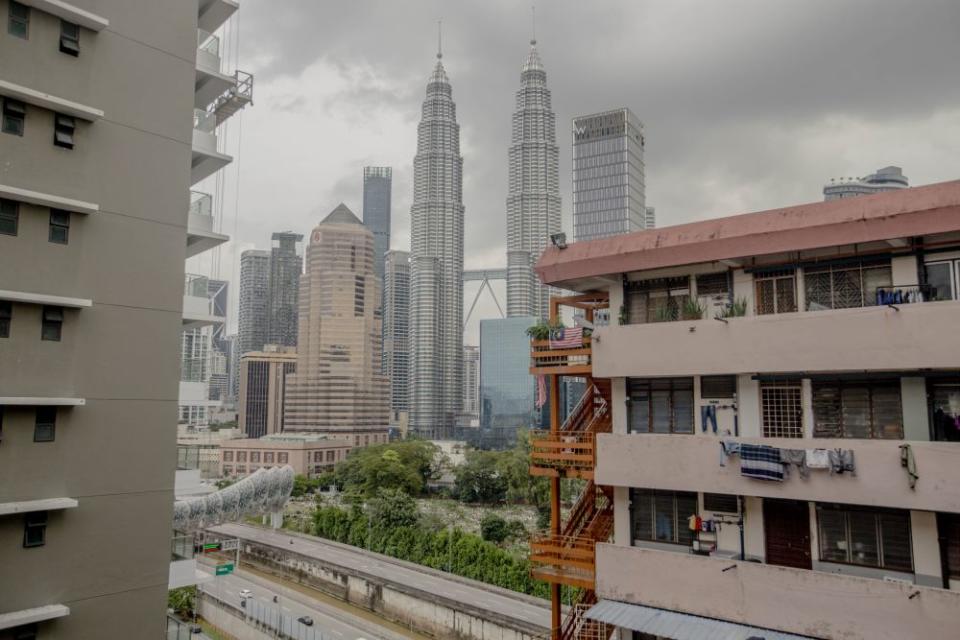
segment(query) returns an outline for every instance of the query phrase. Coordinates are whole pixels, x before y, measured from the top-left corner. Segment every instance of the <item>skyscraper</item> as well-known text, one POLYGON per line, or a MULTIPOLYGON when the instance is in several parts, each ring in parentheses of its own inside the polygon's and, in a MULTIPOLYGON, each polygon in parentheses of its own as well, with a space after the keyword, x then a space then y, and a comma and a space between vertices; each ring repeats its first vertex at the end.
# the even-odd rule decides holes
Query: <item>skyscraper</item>
POLYGON ((651 229, 656 227, 656 216, 655 207, 647 206, 645 208, 645 229, 651 229))
POLYGON ((259 250, 246 250, 241 256, 240 291, 238 327, 239 354, 261 350, 268 340, 270 273, 270 252, 259 250))
POLYGON ((296 350, 292 347, 273 345, 266 345, 263 351, 247 353, 241 358, 238 427, 250 438, 256 438, 283 431, 285 384, 288 375, 296 370, 296 350))
POLYGON ((538 320, 531 316, 517 316, 510 318, 485 319, 480 321, 480 347, 479 351, 480 387, 479 394, 480 438, 481 446, 498 449, 510 446, 515 442, 517 429, 536 426, 538 415, 535 405, 535 379, 529 372, 530 363, 529 350, 530 341, 525 331, 538 320))
POLYGON ((266 342, 270 344, 289 346, 297 346, 297 328, 299 283, 302 269, 302 259, 297 250, 297 244, 303 240, 303 235, 291 232, 278 232, 272 234, 272 246, 270 254, 269 279, 269 300, 267 336, 266 342))
POLYGON ((479 418, 480 411, 479 398, 479 383, 480 351, 478 346, 474 345, 464 345, 464 394, 462 414, 466 417, 473 419, 479 418))
POLYGON ((509 151, 509 180, 507 201, 507 316, 527 316, 546 317, 549 296, 547 288, 542 287, 532 267, 549 241, 550 235, 561 231, 561 199, 559 191, 558 164, 559 151, 556 142, 555 116, 551 106, 551 94, 546 85, 546 74, 533 39, 521 73, 521 86, 516 95, 516 109, 513 115, 511 145, 509 151))
POLYGON ((889 166, 879 169, 874 173, 861 178, 839 178, 833 179, 823 187, 824 200, 828 200, 865 195, 906 188, 909 186, 908 178, 904 176, 900 167, 894 166, 889 166))
POLYGON ((388 437, 389 403, 387 382, 381 368, 381 322, 377 308, 380 298, 380 283, 374 271, 374 236, 345 205, 339 204, 313 231, 306 252, 306 268, 301 280, 299 302, 300 308, 296 372, 287 377, 284 413, 284 430, 318 432, 343 439, 356 446, 386 442, 388 437))
POLYGON ((463 160, 460 154, 459 131, 451 88, 438 50, 436 65, 427 85, 418 132, 418 145, 414 163, 414 195, 411 210, 411 376, 410 428, 413 433, 428 438, 439 438, 451 436, 456 419, 462 408, 462 345, 463 323, 462 273, 463 269, 464 211, 462 200, 462 178, 463 160))
POLYGON ((374 233, 375 259, 374 263, 376 273, 383 283, 384 275, 384 264, 385 256, 390 247, 391 211, 392 167, 364 167, 363 180, 363 224, 374 233))
POLYGON ((644 147, 643 125, 628 108, 573 118, 573 209, 574 241, 580 241, 633 232, 645 228, 646 218, 643 151, 644 147))
POLYGON ((409 252, 392 250, 387 252, 385 259, 383 325, 383 371, 390 384, 390 407, 392 411, 407 411, 409 406, 409 392, 410 342, 409 338, 410 302, 410 275, 409 252))

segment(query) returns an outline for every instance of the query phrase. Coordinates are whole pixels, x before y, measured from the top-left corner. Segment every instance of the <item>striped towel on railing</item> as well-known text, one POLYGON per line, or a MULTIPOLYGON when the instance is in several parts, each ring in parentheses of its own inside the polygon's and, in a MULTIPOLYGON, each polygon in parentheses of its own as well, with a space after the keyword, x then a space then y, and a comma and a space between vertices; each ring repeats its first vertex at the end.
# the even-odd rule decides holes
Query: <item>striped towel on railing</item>
POLYGON ((549 340, 549 345, 551 349, 559 349, 578 348, 583 346, 583 328, 581 327, 559 329, 551 332, 549 340))
POLYGON ((780 449, 764 445, 757 445, 740 443, 741 475, 753 478, 772 481, 784 481, 783 465, 780 453, 780 449))

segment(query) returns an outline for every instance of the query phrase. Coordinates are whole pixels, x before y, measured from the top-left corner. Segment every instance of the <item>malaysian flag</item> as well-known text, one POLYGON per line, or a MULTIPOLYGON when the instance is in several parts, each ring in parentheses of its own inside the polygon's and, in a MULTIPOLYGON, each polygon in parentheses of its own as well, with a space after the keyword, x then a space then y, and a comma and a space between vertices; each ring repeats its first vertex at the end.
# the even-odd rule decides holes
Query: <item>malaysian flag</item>
POLYGON ((583 346, 583 327, 574 327, 572 328, 562 328, 551 332, 549 340, 549 345, 551 349, 561 349, 578 348, 583 346))

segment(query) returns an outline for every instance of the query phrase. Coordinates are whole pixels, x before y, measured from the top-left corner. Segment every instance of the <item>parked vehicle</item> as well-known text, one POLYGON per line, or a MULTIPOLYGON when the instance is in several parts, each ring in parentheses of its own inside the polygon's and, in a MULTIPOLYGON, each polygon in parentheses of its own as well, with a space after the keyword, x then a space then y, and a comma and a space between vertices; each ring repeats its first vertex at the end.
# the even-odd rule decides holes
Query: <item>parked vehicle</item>
POLYGON ((298 622, 305 625, 306 626, 311 626, 315 623, 314 622, 311 617, 307 616, 303 616, 299 618, 298 617, 298 622))

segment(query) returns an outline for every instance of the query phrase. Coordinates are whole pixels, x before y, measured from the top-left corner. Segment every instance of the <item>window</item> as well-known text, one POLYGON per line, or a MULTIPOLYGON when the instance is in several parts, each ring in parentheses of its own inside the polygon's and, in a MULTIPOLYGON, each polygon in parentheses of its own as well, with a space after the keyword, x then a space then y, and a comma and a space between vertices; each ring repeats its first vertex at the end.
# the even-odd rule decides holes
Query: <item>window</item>
POLYGON ((694 433, 693 392, 693 378, 664 379, 628 379, 628 417, 629 431, 635 433, 694 433))
POLYGON ((9 338, 12 318, 12 303, 8 301, 0 301, 0 338, 9 338))
POLYGON ((624 287, 624 304, 628 324, 648 323, 680 320, 685 303, 689 300, 689 277, 678 277, 629 282, 624 287))
POLYGON ((68 149, 74 149, 74 134, 76 125, 73 117, 60 114, 54 114, 55 121, 54 134, 54 145, 68 149))
POLYGON ((76 24, 61 20, 61 31, 59 49, 62 52, 75 57, 79 56, 80 46, 80 27, 76 24))
POLYGON ((280 452, 276 455, 278 455, 278 463, 283 464, 287 463, 288 461, 288 453, 284 452, 280 452))
POLYGON ((247 460, 247 452, 245 451, 238 451, 236 454, 236 460, 239 462, 246 462, 247 460))
POLYGON ((942 548, 941 552, 946 570, 947 578, 955 580, 960 579, 960 514, 937 513, 937 518, 939 536, 942 548))
POLYGON ((708 512, 735 513, 739 513, 738 502, 738 496, 726 494, 708 493, 704 493, 703 497, 704 503, 704 511, 708 512))
POLYGON ((900 385, 899 379, 873 381, 836 381, 813 382, 814 437, 851 438, 900 439, 904 438, 900 385))
POLYGON ((909 572, 913 572, 910 521, 909 511, 890 509, 867 509, 849 506, 826 504, 817 504, 819 532, 820 561, 850 564, 909 572))
POLYGON ((259 451, 254 451, 250 452, 250 462, 255 463, 259 463, 260 461, 261 455, 259 451))
POLYGON ((28 39, 29 35, 29 30, 30 8, 14 0, 9 1, 8 34, 24 39, 28 39))
POLYGON ((701 398, 706 399, 730 399, 736 396, 737 382, 736 376, 732 375, 726 376, 721 375, 719 376, 702 376, 700 380, 701 382, 701 398))
POLYGON ((873 263, 860 263, 819 267, 809 267, 804 270, 804 286, 807 310, 816 310, 850 308, 876 305, 877 287, 891 287, 892 279, 890 262, 888 258, 885 262, 873 263))
POLYGON ((729 293, 729 280, 727 272, 717 272, 719 273, 701 274, 696 276, 697 296, 708 296, 724 295, 729 293))
POLYGON ((4 133, 20 136, 24 134, 25 110, 25 106, 23 102, 7 98, 3 98, 2 131, 4 133))
POLYGON ((19 202, 4 199, 0 199, 0 234, 3 234, 16 236, 18 232, 19 206, 19 202))
POLYGON ((928 379, 928 396, 930 404, 931 422, 934 441, 960 441, 960 378, 946 379, 935 379, 928 379))
POLYGON ((37 640, 38 636, 38 626, 35 622, 30 624, 15 627, 3 632, 0 632, 0 639, 7 640, 37 640))
POLYGON ((933 300, 948 300, 955 299, 957 295, 954 288, 955 277, 954 276, 960 261, 944 261, 940 262, 933 262, 924 264, 927 284, 932 288, 931 295, 933 300))
POLYGON ((803 434, 801 394, 801 383, 797 382, 762 382, 760 387, 761 395, 761 407, 762 429, 763 437, 802 438, 803 434))
POLYGON ((234 452, 232 451, 224 451, 223 454, 223 458, 224 462, 233 462, 234 456, 234 452))
POLYGON ((68 244, 70 220, 70 212, 57 209, 51 209, 50 213, 49 232, 48 240, 52 243, 63 244, 68 244))
POLYGON ((697 513, 697 493, 640 489, 631 489, 631 519, 633 540, 661 542, 686 545, 691 545, 695 533, 688 528, 687 518, 697 513))
POLYGON ((323 452, 319 451, 315 451, 314 453, 313 451, 313 461, 316 462, 322 462, 322 458, 323 452))
POLYGON ((232 475, 233 473, 233 466, 231 465, 224 465, 223 468, 223 474, 226 475, 232 475))
POLYGON ((237 465, 236 470, 237 474, 245 474, 247 470, 247 469, 246 465, 237 465))
POLYGON ((50 306, 44 306, 42 314, 42 329, 41 336, 42 340, 56 341, 60 341, 62 336, 62 328, 64 316, 62 307, 50 306))
POLYGON ((273 463, 274 461, 274 452, 265 452, 264 455, 264 462, 267 463, 273 463))
POLYGON ((766 272, 755 276, 756 302, 756 311, 757 315, 796 312, 797 308, 795 285, 795 274, 793 269, 766 272))
POLYGON ((23 545, 24 548, 37 547, 45 545, 45 534, 47 523, 47 511, 39 511, 25 514, 25 523, 23 545))
POLYGON ((334 462, 335 460, 335 451, 329 449, 326 453, 326 461, 329 462, 334 462))
POLYGON ((46 407, 37 407, 35 417, 35 421, 34 442, 53 442, 55 439, 56 415, 56 407, 44 406, 46 407))

